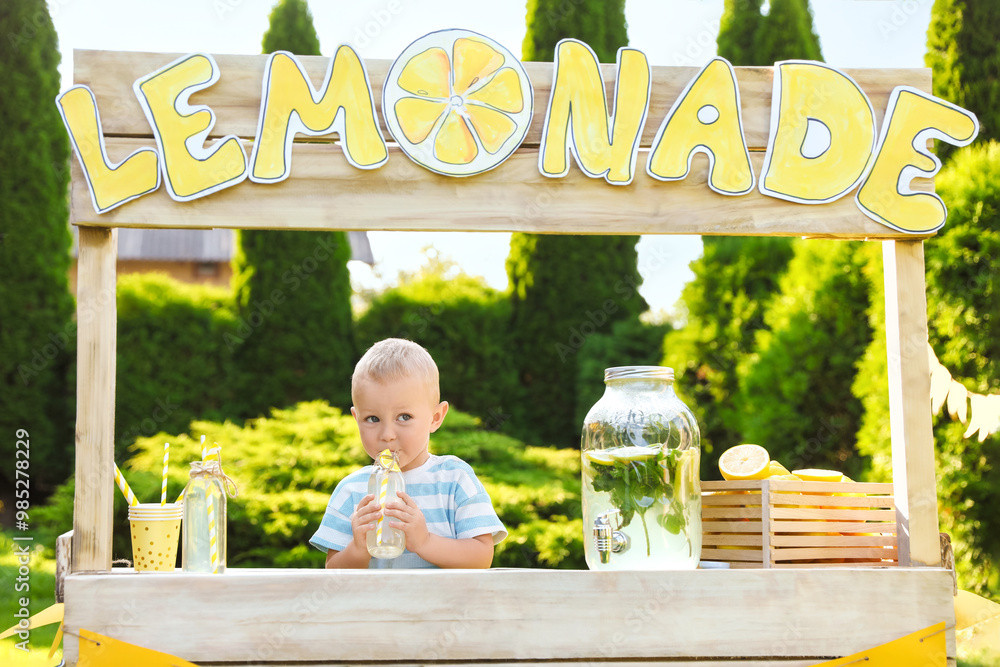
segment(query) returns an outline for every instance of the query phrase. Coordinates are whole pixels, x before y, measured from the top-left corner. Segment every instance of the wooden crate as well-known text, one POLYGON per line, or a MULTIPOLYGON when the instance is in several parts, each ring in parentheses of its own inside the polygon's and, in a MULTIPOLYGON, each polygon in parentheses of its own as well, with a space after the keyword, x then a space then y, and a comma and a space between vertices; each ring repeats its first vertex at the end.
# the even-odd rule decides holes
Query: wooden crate
POLYGON ((841 566, 860 567, 885 567, 898 565, 897 545, 898 527, 892 484, 842 482, 836 483, 775 480, 702 482, 703 561, 727 562, 731 568, 803 568, 841 566))

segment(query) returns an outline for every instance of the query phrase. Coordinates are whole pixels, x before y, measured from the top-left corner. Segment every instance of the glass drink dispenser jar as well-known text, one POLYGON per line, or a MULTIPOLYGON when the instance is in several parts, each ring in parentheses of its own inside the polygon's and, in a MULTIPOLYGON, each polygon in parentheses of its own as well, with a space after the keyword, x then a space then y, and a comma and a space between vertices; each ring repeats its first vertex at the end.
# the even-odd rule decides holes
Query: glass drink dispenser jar
POLYGON ((696 569, 701 550, 700 432, 695 417, 673 391, 673 369, 653 366, 623 366, 605 370, 605 393, 586 415, 581 441, 585 557, 590 570, 696 569))

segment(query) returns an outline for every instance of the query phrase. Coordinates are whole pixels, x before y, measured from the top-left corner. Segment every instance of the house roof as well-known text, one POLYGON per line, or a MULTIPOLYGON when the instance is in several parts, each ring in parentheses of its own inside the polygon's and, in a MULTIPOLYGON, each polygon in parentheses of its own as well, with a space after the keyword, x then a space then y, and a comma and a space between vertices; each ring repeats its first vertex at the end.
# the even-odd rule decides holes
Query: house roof
MULTIPOLYGON (((118 260, 194 261, 199 262, 229 262, 235 253, 235 234, 229 229, 190 230, 186 229, 148 229, 120 228, 118 238, 118 260)), ((366 232, 347 232, 352 251, 351 259, 374 265, 374 260, 366 232)), ((73 257, 78 255, 78 228, 72 225, 73 241, 73 257)))

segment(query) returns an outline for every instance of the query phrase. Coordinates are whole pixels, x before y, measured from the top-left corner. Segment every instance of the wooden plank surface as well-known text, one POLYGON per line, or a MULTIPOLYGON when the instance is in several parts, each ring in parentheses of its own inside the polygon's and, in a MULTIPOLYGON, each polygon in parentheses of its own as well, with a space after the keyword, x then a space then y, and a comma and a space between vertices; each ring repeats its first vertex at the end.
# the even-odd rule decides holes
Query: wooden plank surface
MULTIPOLYGON (((150 136, 150 129, 132 90, 135 80, 168 64, 184 54, 74 50, 74 83, 90 85, 97 100, 106 136, 150 136)), ((210 136, 233 134, 246 139, 254 138, 259 112, 262 80, 267 56, 262 55, 213 55, 222 76, 212 88, 192 96, 191 103, 211 106, 218 120, 210 136)), ((765 150, 769 130, 773 75, 773 67, 735 67, 740 90, 745 136, 750 149, 765 150)), ((843 69, 844 73, 854 78, 869 97, 880 125, 889 95, 895 86, 906 85, 931 93, 931 76, 929 68, 909 69, 843 69)), ((700 68, 652 66, 650 106, 641 142, 641 146, 650 146, 661 123, 683 89, 698 72, 700 68)), ((539 144, 552 84, 552 63, 529 62, 524 65, 534 92, 534 116, 523 146, 535 146, 539 144)), ((365 64, 372 89, 380 126, 386 141, 392 140, 381 113, 381 91, 391 60, 366 59, 365 64)), ((320 56, 299 57, 314 86, 322 85, 330 59, 320 56)), ((607 99, 614 100, 616 65, 601 65, 607 99)), ((330 141, 333 134, 308 141, 330 141)))
MULTIPOLYGON (((81 627, 197 662, 262 662, 259 652, 271 643, 288 649, 268 654, 275 661, 329 660, 335 654, 359 662, 610 660, 843 656, 884 643, 942 621, 954 626, 951 572, 940 568, 874 570, 848 567, 826 570, 712 570, 657 572, 601 572, 548 570, 418 571, 229 570, 221 576, 166 573, 71 575, 66 582, 66 631, 77 632, 81 627)), ((954 655, 954 632, 948 631, 949 655, 954 655)))
POLYGON ((77 306, 78 337, 77 342, 77 405, 74 515, 72 545, 72 572, 111 570, 113 495, 116 489, 113 481, 117 327, 116 289, 117 229, 86 228, 80 229, 78 265, 77 306))
MULTIPOLYGON (((350 167, 337 145, 305 144, 294 147, 291 177, 278 184, 257 184, 249 181, 186 204, 172 201, 164 188, 101 215, 94 214, 87 185, 75 158, 72 167, 72 215, 74 224, 125 227, 476 231, 522 231, 543 233, 761 235, 845 238, 899 238, 906 235, 864 217, 849 195, 832 204, 817 206, 793 204, 753 192, 739 198, 713 193, 706 184, 707 160, 697 155, 688 180, 668 183, 649 178, 644 171, 647 152, 639 152, 636 178, 630 186, 613 186, 586 176, 574 167, 564 179, 548 179, 537 172, 537 150, 525 149, 496 169, 469 179, 443 177, 417 166, 393 146, 387 164, 373 172, 350 167)), ((138 147, 154 145, 149 140, 119 139, 107 141, 111 160, 121 160, 138 147)), ((754 153, 753 163, 758 171, 764 156, 754 153)), ((933 185, 926 181, 914 186, 927 190, 933 185)))
MULTIPOLYGON (((699 660, 695 661, 681 660, 668 660, 635 661, 613 660, 600 662, 601 667, 815 667, 816 660, 769 658, 765 660, 754 659, 746 660, 699 660)), ((364 667, 367 663, 321 661, 307 664, 287 662, 275 663, 270 662, 238 663, 239 667, 364 667)), ((562 661, 520 661, 516 662, 498 661, 487 663, 492 667, 594 667, 590 664, 584 665, 580 662, 562 661)), ((372 667, 425 667, 426 663, 417 663, 394 662, 390 663, 371 663, 372 667)), ((469 662, 448 663, 448 667, 483 667, 483 663, 469 662)), ((202 662, 198 667, 223 667, 234 663, 202 662)))
POLYGON ((932 421, 929 404, 930 390, 927 319, 923 246, 920 241, 883 242, 883 252, 892 464, 899 529, 900 566, 919 565, 936 566, 940 564, 940 546, 932 421))

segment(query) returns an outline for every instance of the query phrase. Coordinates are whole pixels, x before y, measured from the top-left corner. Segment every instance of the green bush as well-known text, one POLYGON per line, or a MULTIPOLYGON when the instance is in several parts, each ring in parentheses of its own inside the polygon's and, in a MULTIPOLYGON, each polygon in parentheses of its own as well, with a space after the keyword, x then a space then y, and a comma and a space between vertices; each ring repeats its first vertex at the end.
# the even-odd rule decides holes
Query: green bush
MULTIPOLYGON (((235 567, 323 567, 324 555, 307 544, 320 523, 332 490, 345 475, 370 462, 362 447, 354 419, 318 400, 271 412, 271 416, 247 421, 245 425, 200 421, 192 422, 188 433, 162 434, 138 440, 123 472, 141 502, 154 502, 159 498, 164 440, 170 442, 169 501, 176 499, 187 480, 188 462, 200 458, 200 435, 222 447, 224 470, 239 486, 239 493, 228 505, 228 564, 235 567)), ((431 442, 432 452, 460 456, 476 470, 511 536, 497 547, 493 566, 585 568, 582 539, 580 462, 578 451, 528 447, 506 436, 484 429, 482 420, 453 409, 431 442)), ((72 480, 61 487, 45 507, 37 509, 38 541, 53 546, 57 535, 72 528, 73 487, 72 480)), ((125 503, 116 491, 115 500, 113 558, 132 560, 125 503)))
POLYGON ((126 448, 137 437, 183 430, 194 418, 221 419, 231 416, 232 392, 235 376, 232 353, 226 341, 237 327, 228 290, 221 288, 185 284, 160 274, 123 275, 118 282, 118 323, 116 413, 116 460, 121 464, 127 454, 126 448))
POLYGON ((605 369, 615 366, 642 365, 659 365, 662 357, 662 343, 665 337, 673 328, 670 323, 648 324, 636 319, 614 322, 609 333, 597 332, 587 338, 579 353, 578 365, 576 423, 580 432, 587 413, 603 394, 605 387, 603 380, 605 369))
POLYGON ((367 309, 357 322, 357 335, 362 351, 383 338, 396 337, 412 340, 426 347, 439 367, 442 399, 459 409, 481 416, 488 427, 499 431, 503 426, 517 379, 506 339, 511 306, 504 296, 486 285, 480 278, 459 272, 453 263, 432 259, 419 272, 406 278, 398 287, 391 288, 371 298, 367 309))

